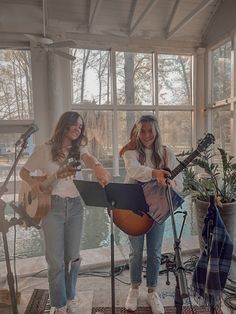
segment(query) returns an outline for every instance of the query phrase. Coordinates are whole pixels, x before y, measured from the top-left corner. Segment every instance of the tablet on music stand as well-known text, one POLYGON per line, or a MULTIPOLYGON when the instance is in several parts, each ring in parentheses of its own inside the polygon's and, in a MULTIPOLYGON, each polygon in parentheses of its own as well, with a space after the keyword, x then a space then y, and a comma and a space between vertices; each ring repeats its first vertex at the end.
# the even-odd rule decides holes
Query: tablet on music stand
POLYGON ((105 207, 109 208, 114 207, 121 209, 128 209, 138 213, 144 213, 148 212, 149 208, 144 196, 142 187, 138 184, 114 183, 110 183, 103 188, 102 188, 100 184, 96 182, 79 180, 73 180, 80 194, 86 205, 90 206, 105 207))
POLYGON ((105 189, 97 182, 80 180, 74 180, 74 183, 80 194, 85 204, 89 206, 102 207, 110 207, 111 205, 108 200, 107 197, 105 189))

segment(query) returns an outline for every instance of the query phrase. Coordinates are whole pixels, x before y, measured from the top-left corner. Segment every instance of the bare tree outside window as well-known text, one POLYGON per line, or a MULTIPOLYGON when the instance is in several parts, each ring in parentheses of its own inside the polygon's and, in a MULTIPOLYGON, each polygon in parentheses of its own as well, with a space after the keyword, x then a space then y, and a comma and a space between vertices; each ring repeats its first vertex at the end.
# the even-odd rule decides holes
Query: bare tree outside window
POLYGON ((30 55, 30 51, 16 50, 3 50, 3 48, 0 52, 0 119, 7 120, 13 119, 14 120, 33 119, 32 89, 31 64, 30 55))
POLYGON ((117 87, 117 101, 119 105, 149 105, 153 105, 153 89, 152 66, 152 54, 136 53, 120 52, 116 52, 116 65, 117 87))
POLYGON ((221 100, 228 98, 231 96, 231 42, 227 42, 227 43, 214 50, 212 53, 212 102, 214 103, 221 100))
MULTIPOLYGON (((117 88, 117 101, 118 105, 130 106, 135 105, 145 106, 146 105, 153 105, 153 89, 152 66, 152 54, 121 52, 116 52, 116 66, 117 88)), ((129 138, 129 133, 136 120, 134 111, 128 111, 123 113, 125 114, 124 121, 125 121, 124 128, 126 131, 125 138, 129 138)), ((143 110, 145 108, 139 108, 143 110)), ((119 131, 122 132, 122 129, 119 131)))
POLYGON ((100 105, 105 104, 109 104, 111 100, 110 93, 111 95, 110 80, 110 56, 109 51, 94 50, 80 49, 73 49, 73 53, 76 57, 76 59, 73 63, 72 72, 73 100, 73 103, 93 104, 100 105))
POLYGON ((217 109, 217 107, 212 110, 212 131, 215 137, 216 141, 216 147, 220 147, 224 149, 230 154, 231 150, 231 142, 230 131, 231 125, 230 127, 231 121, 231 114, 230 107, 228 104, 227 106, 219 107, 217 109))
POLYGON ((158 57, 158 103, 161 105, 192 105, 192 56, 171 55, 167 55, 161 54, 158 57))

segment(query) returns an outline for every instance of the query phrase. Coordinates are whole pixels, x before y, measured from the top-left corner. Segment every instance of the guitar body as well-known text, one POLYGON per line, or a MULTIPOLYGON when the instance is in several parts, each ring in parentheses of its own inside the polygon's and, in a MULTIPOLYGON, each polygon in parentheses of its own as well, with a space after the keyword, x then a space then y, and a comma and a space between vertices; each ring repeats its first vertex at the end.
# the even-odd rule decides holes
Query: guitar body
POLYGON ((132 236, 136 236, 141 235, 146 233, 152 228, 154 221, 149 215, 145 214, 141 216, 135 213, 131 210, 117 209, 113 209, 113 220, 116 226, 118 226, 121 230, 127 234, 132 236))
POLYGON ((81 170, 76 168, 80 165, 80 161, 76 160, 65 159, 61 164, 57 172, 49 176, 34 176, 34 178, 41 183, 41 188, 44 192, 37 195, 33 193, 30 185, 24 181, 22 182, 19 194, 19 203, 20 205, 30 217, 36 219, 38 222, 43 217, 47 215, 51 207, 51 195, 50 190, 54 183, 59 179, 63 179, 75 175, 76 171, 80 171, 81 170))
MULTIPOLYGON (((124 232, 129 235, 133 236, 137 236, 145 234, 150 230, 155 222, 162 224, 168 217, 170 212, 169 208, 169 203, 166 196, 166 188, 158 184, 156 180, 152 180, 142 185, 143 195, 149 208, 148 213, 142 211, 142 207, 137 208, 142 215, 137 214, 136 212, 126 208, 122 209, 116 208, 112 210, 113 214, 113 220, 116 225, 124 232)), ((173 210, 177 208, 182 205, 183 200, 172 188, 171 191, 173 210)))
POLYGON ((143 214, 143 216, 136 214, 131 210, 121 209, 116 208, 112 210, 113 214, 113 220, 116 226, 120 228, 121 230, 127 234, 132 236, 136 236, 141 235, 146 233, 152 228, 154 221, 149 215, 145 214, 143 214))
POLYGON ((32 192, 31 188, 27 183, 23 181, 21 185, 21 188, 19 194, 19 202, 23 207, 27 214, 31 217, 37 219, 39 219, 47 215, 51 207, 51 195, 47 193, 42 193, 35 197, 34 196, 32 192))

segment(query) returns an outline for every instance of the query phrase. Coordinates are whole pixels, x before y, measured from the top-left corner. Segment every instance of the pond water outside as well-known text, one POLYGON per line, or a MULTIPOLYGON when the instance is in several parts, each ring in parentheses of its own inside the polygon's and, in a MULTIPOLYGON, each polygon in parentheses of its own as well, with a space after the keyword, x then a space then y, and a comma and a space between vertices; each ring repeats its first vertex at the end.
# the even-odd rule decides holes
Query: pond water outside
MULTIPOLYGON (((84 223, 84 227, 81 246, 81 250, 103 247, 108 247, 110 244, 110 223, 109 216, 106 209, 95 207, 87 207, 85 211, 84 223)), ((44 251, 43 240, 41 232, 33 227, 26 229, 16 225, 16 258, 24 258, 44 255, 44 251)), ((182 210, 187 210, 187 217, 183 232, 182 238, 186 238, 190 235, 196 235, 196 230, 195 221, 190 198, 186 198, 182 210)), ((115 236, 115 241, 117 245, 123 245, 128 244, 128 236, 115 226, 114 230, 115 236)), ((12 257, 14 244, 14 228, 10 227, 7 236, 10 256, 12 257)), ((172 226, 170 216, 166 222, 164 239, 169 239, 173 238, 172 226)), ((182 214, 175 214, 177 229, 179 233, 182 224, 183 216, 182 214)), ((13 212, 9 205, 7 205, 5 211, 5 218, 8 220, 13 217, 13 212)), ((0 237, 0 261, 5 260, 4 250, 2 241, 2 237, 0 237)))

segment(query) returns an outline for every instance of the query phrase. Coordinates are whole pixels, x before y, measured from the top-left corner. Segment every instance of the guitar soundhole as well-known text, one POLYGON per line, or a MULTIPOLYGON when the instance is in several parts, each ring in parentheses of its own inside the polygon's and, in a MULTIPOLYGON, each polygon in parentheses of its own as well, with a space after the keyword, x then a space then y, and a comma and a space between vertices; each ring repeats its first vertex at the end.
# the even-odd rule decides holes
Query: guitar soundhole
POLYGON ((30 205, 32 202, 32 196, 30 191, 28 194, 28 204, 30 205))

